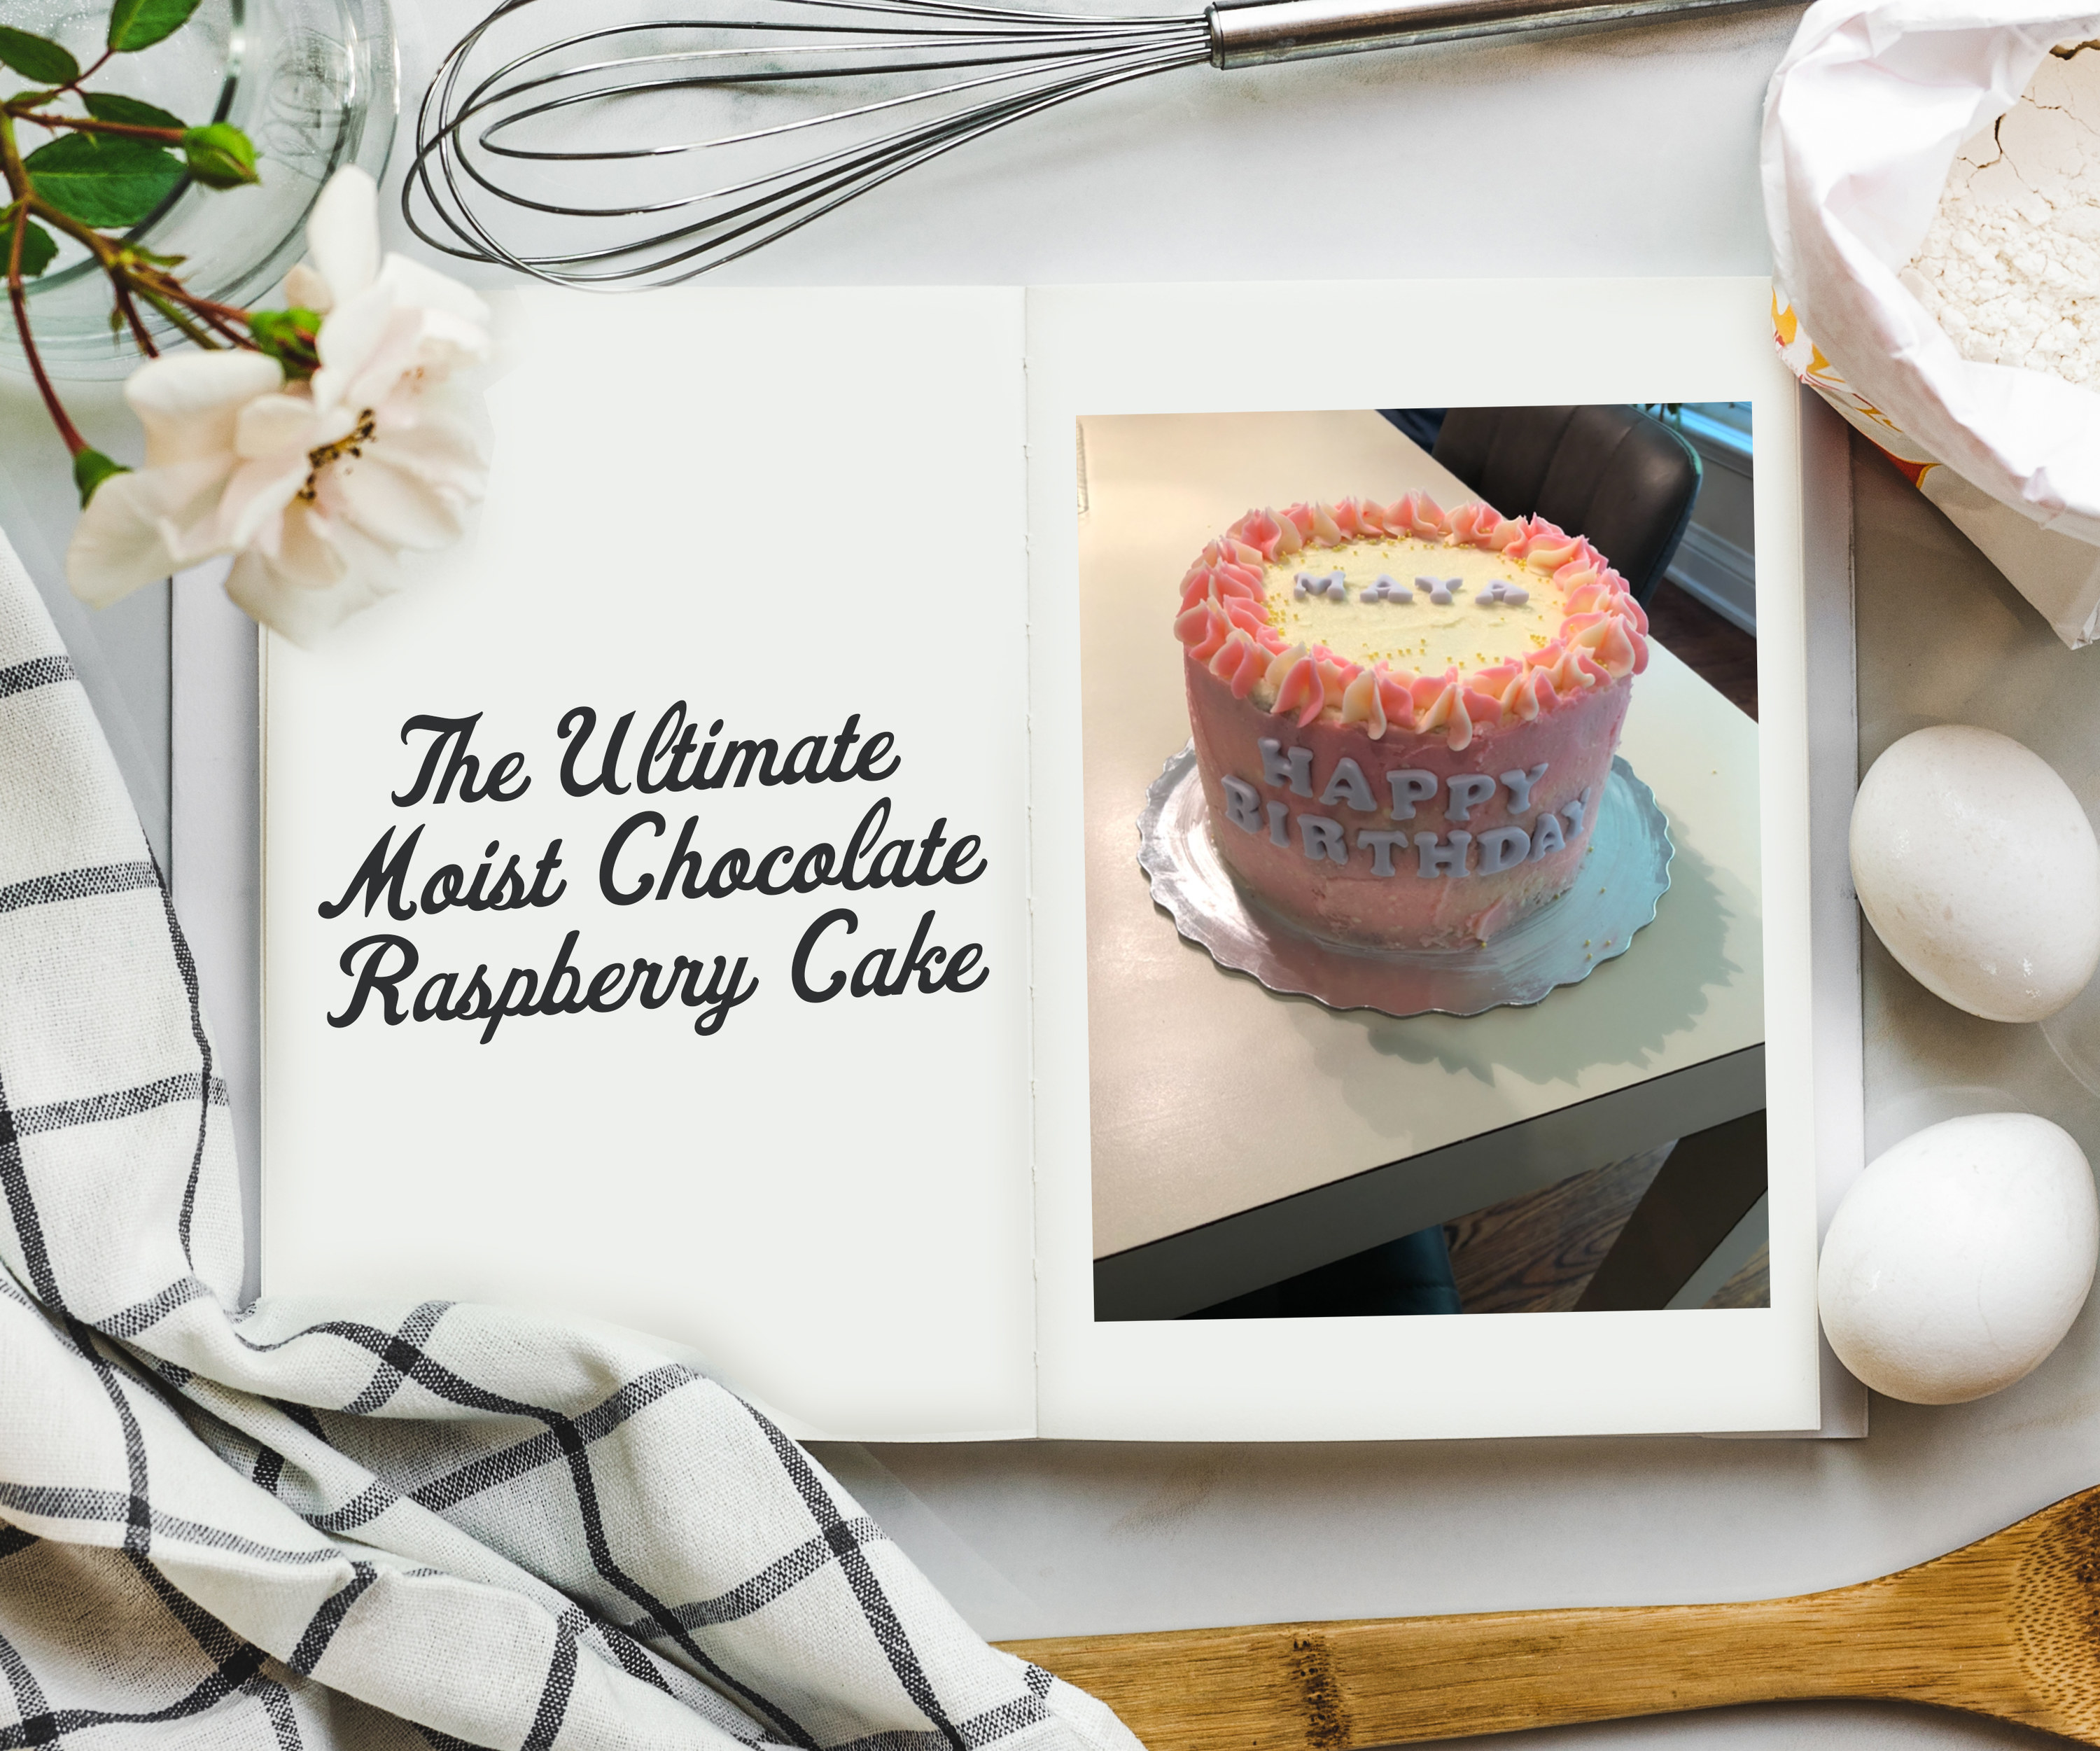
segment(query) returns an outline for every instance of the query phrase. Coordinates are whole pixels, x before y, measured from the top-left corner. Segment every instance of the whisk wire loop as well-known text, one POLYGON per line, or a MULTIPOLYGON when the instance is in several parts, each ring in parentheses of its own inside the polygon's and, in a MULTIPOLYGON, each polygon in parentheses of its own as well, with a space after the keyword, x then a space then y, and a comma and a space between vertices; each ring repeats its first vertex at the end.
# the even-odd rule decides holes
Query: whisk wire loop
POLYGON ((935 0, 775 0, 725 15, 630 20, 567 32, 483 65, 496 28, 539 0, 506 0, 457 44, 430 86, 417 117, 417 152, 402 199, 416 235, 449 255, 497 262, 552 283, 612 289, 677 284, 762 247, 957 146, 1073 99, 1208 58, 1211 33, 1202 14, 1105 15, 935 0), (725 165, 700 186, 666 187, 651 170, 696 153, 725 165), (812 110, 809 93, 851 80, 857 101, 812 110), (605 165, 624 165, 644 179, 607 202, 605 165), (696 104, 707 110, 705 132, 686 120, 696 104), (590 233, 621 224, 641 228, 608 237, 590 233))
MULTIPOLYGON (((1002 77, 1021 77, 1016 72, 912 91, 827 113, 710 139, 584 150, 506 144, 503 135, 563 108, 602 101, 607 95, 602 88, 568 93, 506 112, 475 135, 476 143, 494 156, 547 162, 605 161, 663 156, 751 141, 865 116, 900 105, 951 96, 1002 77)), ((777 63, 784 56, 826 52, 821 46, 778 48, 696 50, 651 59, 659 61, 757 62, 748 70, 720 70, 677 77, 632 81, 621 87, 623 96, 830 75, 832 70, 777 63)), ((851 70, 866 77, 949 71, 978 66, 1025 62, 1023 72, 1034 70, 1039 56, 1033 47, 1007 48, 1005 39, 959 36, 949 40, 951 48, 1002 48, 1005 53, 942 54, 938 59, 910 54, 918 45, 898 38, 855 45, 854 53, 907 55, 911 57, 857 63, 851 70)), ((1122 59, 1142 48, 1180 43, 1167 34, 1134 42, 1127 37, 1096 33, 1066 38, 1088 53, 1122 59)), ((563 73, 532 82, 540 86, 551 84, 563 73)), ((576 209, 595 214, 634 210, 576 209)), ((515 95, 526 88, 512 86, 504 95, 515 95)), ((605 63, 576 72, 603 71, 605 63)))
POLYGON ((417 115, 415 155, 401 194, 404 217, 418 238, 453 258, 500 263, 548 283, 613 290, 680 284, 765 246, 955 148, 1081 97, 1204 62, 1226 70, 1282 60, 1552 27, 1598 28, 1665 15, 1725 12, 1785 0, 1218 0, 1199 12, 1110 13, 956 0, 692 0, 694 15, 593 23, 508 54, 493 52, 506 22, 565 0, 504 0, 452 47, 426 91, 417 115), (837 84, 850 94, 834 106, 822 95, 837 84), (687 164, 703 168, 699 187, 683 179, 687 164), (735 14, 708 15, 709 4, 736 5, 735 14))
MULTIPOLYGON (((646 271, 653 284, 673 284, 751 251, 967 140, 1061 102, 1156 70, 1140 65, 1096 70, 1048 87, 1013 94, 977 110, 967 131, 935 121, 891 135, 875 150, 843 149, 802 163, 803 176, 739 205, 718 210, 704 222, 571 258, 568 284, 607 284, 646 271), (653 250, 664 252, 624 272, 595 275, 574 271, 585 265, 653 250), (682 250, 670 248, 690 238, 701 240, 682 250)), ((716 192, 724 196, 749 192, 752 184, 716 192)))

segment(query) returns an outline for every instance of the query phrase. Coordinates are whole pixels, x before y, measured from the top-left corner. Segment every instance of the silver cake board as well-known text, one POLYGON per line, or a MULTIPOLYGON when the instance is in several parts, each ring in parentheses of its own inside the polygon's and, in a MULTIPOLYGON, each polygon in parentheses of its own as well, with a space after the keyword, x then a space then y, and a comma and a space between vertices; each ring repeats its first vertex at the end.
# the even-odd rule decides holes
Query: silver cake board
POLYGON ((1674 847, 1654 793, 1615 755, 1581 873, 1569 890, 1479 945, 1452 950, 1370 950, 1317 937, 1270 913, 1240 887, 1216 849, 1192 743, 1167 762, 1139 818, 1140 863, 1149 876, 1153 897, 1184 937, 1205 948, 1221 968, 1247 974, 1278 994, 1308 996, 1335 1010, 1370 1008, 1396 1017, 1435 1012, 1466 1017, 1500 1007, 1537 1004, 1556 988, 1582 981, 1599 965, 1626 952, 1668 890, 1674 847))

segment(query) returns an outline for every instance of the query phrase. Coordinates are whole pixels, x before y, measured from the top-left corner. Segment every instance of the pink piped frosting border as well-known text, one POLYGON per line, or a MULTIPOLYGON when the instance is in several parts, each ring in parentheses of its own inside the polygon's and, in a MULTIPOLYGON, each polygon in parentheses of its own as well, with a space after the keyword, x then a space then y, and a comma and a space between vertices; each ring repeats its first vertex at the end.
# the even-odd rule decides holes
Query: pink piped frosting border
POLYGON ((1373 741, 1392 730, 1443 737, 1454 752, 1504 725, 1531 721, 1592 690, 1641 673, 1648 664, 1648 619, 1624 580, 1588 541, 1538 517, 1511 520, 1477 500, 1444 512, 1427 494, 1410 492, 1388 505, 1365 498, 1250 511, 1203 549, 1185 576, 1174 632, 1192 658, 1243 699, 1261 689, 1270 712, 1306 726, 1323 717, 1362 727, 1373 741), (1367 668, 1338 655, 1323 644, 1290 643, 1267 621, 1262 567, 1305 549, 1337 548, 1354 540, 1406 536, 1502 554, 1511 565, 1546 576, 1564 594, 1568 611, 1545 647, 1470 673, 1450 667, 1441 676, 1420 675, 1379 662, 1367 668))

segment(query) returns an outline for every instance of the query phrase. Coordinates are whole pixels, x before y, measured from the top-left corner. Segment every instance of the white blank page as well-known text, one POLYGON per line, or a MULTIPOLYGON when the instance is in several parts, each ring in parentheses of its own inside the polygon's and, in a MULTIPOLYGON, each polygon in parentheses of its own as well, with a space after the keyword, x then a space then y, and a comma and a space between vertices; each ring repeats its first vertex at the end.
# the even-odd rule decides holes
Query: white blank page
POLYGON ((877 1440, 1028 1433, 1033 1424, 1026 901, 1026 586, 1022 296, 1017 290, 699 290, 615 299, 532 291, 502 299, 516 361, 492 392, 495 470, 477 532, 419 582, 308 653, 272 638, 267 651, 264 1281, 268 1291, 488 1299, 593 1317, 679 1340, 803 1435, 877 1440), (412 998, 440 972, 546 974, 570 931, 583 977, 618 962, 743 959, 759 989, 703 1036, 682 1002, 501 1021, 415 1021, 412 998), (911 867, 937 876, 964 834, 982 840, 977 880, 690 898, 662 879, 686 818, 708 869, 728 849, 793 848, 770 872, 781 887, 814 844, 842 848, 878 797, 890 805, 880 839, 911 838, 911 867), (632 784, 638 744, 674 699, 726 739, 827 738, 823 756, 851 769, 877 730, 895 738, 888 778, 639 793, 632 784), (446 862, 470 880, 490 840, 532 867, 558 836, 566 889, 552 906, 321 918, 387 829, 394 850, 419 825, 408 900, 446 862), (791 965, 805 931, 840 907, 804 969, 813 992, 888 947, 890 984, 927 911, 927 945, 979 949, 957 991, 798 997, 791 965), (523 754, 523 795, 396 806, 439 732, 401 733, 410 717, 470 716, 481 783, 500 754, 523 754), (580 704, 598 713, 588 774, 620 714, 635 714, 612 795, 564 792, 558 722, 580 704), (345 951, 373 934, 408 941, 420 958, 390 1026, 379 988, 348 1025, 345 951), (621 823, 647 810, 613 862, 613 887, 648 898, 616 905, 600 889, 600 856, 621 823), (835 739, 858 712, 858 748, 835 739))

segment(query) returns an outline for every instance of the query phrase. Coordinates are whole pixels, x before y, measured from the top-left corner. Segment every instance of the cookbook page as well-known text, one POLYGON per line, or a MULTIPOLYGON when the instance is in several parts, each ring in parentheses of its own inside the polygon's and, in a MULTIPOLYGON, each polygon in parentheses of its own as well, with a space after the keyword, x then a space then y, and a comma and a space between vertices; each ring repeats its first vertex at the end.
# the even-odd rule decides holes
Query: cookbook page
POLYGON ((491 1299, 591 1317, 675 1339, 801 1435, 877 1440, 1026 1434, 1033 1427, 1026 871, 1026 765, 1022 299, 1016 290, 684 291, 615 299, 538 291, 504 295, 510 364, 491 392, 492 479, 475 531, 414 586, 307 651, 272 637, 266 648, 264 1285, 269 1292, 491 1299))
POLYGON ((1030 293, 1039 1417, 1045 1435, 1105 1438, 1311 1439, 1813 1428, 1817 1425, 1816 1216, 1797 390, 1771 353, 1761 281, 1061 287, 1030 293))

